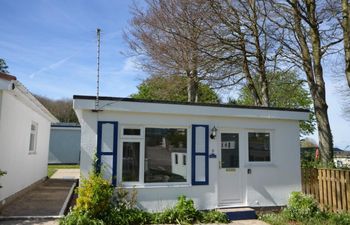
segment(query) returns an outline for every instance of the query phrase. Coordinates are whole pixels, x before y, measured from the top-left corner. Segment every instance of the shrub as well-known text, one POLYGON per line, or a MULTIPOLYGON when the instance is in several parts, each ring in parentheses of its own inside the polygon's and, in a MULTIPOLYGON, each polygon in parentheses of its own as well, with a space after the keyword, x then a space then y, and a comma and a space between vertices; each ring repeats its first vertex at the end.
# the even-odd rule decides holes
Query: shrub
POLYGON ((161 213, 155 213, 153 216, 153 223, 161 223, 166 224, 170 223, 185 224, 191 224, 195 222, 199 217, 199 213, 194 206, 194 204, 193 200, 189 199, 188 198, 187 200, 185 196, 180 196, 177 203, 175 207, 168 209, 161 213))
POLYGON ((64 218, 60 219, 59 224, 62 225, 105 225, 105 224, 102 220, 96 219, 91 218, 89 215, 80 213, 81 212, 75 211, 70 211, 64 218))
POLYGON ((141 210, 135 208, 131 209, 122 209, 114 208, 111 212, 109 216, 105 218, 105 222, 106 224, 115 225, 115 224, 122 225, 138 225, 149 224, 151 220, 151 216, 150 213, 145 212, 141 210))
POLYGON ((112 198, 114 190, 113 186, 99 174, 94 173, 90 173, 88 179, 83 179, 78 190, 78 196, 74 210, 80 213, 80 214, 89 216, 92 218, 102 219, 102 218, 106 217, 113 207, 112 202, 112 198))
POLYGON ((221 212, 213 210, 214 211, 207 211, 201 212, 200 219, 199 219, 201 223, 228 223, 229 221, 227 215, 221 212))
POLYGON ((288 201, 288 203, 287 207, 284 211, 285 215, 291 220, 298 221, 303 221, 307 219, 318 215, 320 212, 318 208, 317 203, 313 197, 308 195, 306 195, 300 192, 292 192, 292 193, 288 201))
POLYGON ((133 187, 132 191, 130 192, 124 188, 123 187, 122 185, 119 185, 115 194, 112 201, 115 206, 115 207, 125 209, 131 209, 136 207, 137 199, 137 192, 135 188, 133 187))

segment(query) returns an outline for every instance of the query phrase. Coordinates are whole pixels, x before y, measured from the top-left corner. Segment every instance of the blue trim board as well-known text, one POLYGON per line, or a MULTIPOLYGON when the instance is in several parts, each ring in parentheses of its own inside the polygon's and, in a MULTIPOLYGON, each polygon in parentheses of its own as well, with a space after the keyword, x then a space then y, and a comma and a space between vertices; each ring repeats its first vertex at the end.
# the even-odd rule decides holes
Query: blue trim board
POLYGON ((192 165, 192 185, 208 185, 209 183, 209 126, 207 125, 199 125, 195 124, 193 125, 192 126, 192 165), (203 168, 205 171, 205 181, 196 181, 195 175, 196 173, 195 169, 196 167, 196 157, 198 156, 205 156, 205 168, 203 168), (202 152, 196 152, 196 139, 195 141, 196 133, 196 128, 199 127, 204 127, 205 129, 205 149, 204 153, 202 152))
POLYGON ((96 155, 97 153, 97 159, 96 170, 97 172, 101 172, 101 157, 104 156, 109 156, 113 157, 112 179, 112 183, 115 187, 116 185, 116 180, 117 162, 117 158, 118 138, 118 122, 116 121, 98 121, 97 124, 97 150, 96 155), (114 136, 113 143, 113 152, 103 152, 102 147, 102 139, 103 131, 102 133, 103 124, 112 124, 113 126, 113 138, 114 136))

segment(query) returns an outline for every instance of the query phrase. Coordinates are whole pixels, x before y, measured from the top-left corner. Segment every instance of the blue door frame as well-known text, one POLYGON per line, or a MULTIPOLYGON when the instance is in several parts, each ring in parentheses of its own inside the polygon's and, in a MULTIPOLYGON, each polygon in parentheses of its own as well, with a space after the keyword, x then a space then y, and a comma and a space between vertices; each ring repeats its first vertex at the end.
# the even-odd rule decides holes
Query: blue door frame
POLYGON ((112 171, 112 185, 116 186, 117 163, 117 156, 118 136, 118 122, 116 121, 98 121, 97 126, 97 157, 96 170, 97 172, 101 172, 101 160, 102 156, 108 156, 113 157, 112 164, 113 162, 112 171), (112 124, 113 126, 113 151, 111 152, 104 152, 102 148, 102 144, 103 126, 105 124, 112 124))

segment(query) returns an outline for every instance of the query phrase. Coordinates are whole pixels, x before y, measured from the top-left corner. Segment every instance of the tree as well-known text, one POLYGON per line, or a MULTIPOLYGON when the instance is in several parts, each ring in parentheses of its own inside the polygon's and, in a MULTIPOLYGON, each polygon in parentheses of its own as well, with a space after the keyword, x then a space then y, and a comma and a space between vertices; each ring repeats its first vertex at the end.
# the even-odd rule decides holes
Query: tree
POLYGON ((309 0, 288 0, 284 2, 272 0, 270 2, 275 13, 269 16, 270 21, 274 24, 277 31, 274 35, 275 40, 279 41, 283 46, 283 50, 282 54, 284 62, 289 63, 296 67, 301 69, 305 73, 312 98, 316 118, 319 137, 320 156, 323 162, 328 162, 332 161, 333 151, 333 139, 328 117, 328 106, 326 102, 326 94, 322 62, 326 55, 332 53, 333 47, 342 41, 341 36, 338 31, 339 27, 334 19, 334 15, 327 10, 323 1, 309 0))
POLYGON ((233 61, 233 66, 240 65, 242 79, 250 92, 256 106, 270 106, 269 93, 269 85, 267 79, 267 73, 268 69, 277 70, 276 64, 279 53, 279 47, 277 42, 270 38, 268 34, 274 32, 270 27, 267 19, 268 9, 265 1, 245 0, 238 0, 234 1, 228 0, 216 0, 210 2, 212 15, 210 23, 213 31, 213 35, 219 42, 222 47, 219 60, 222 60, 229 64, 233 61), (260 88, 256 88, 259 84, 260 88))
POLYGON ((204 79, 208 74, 207 70, 212 69, 210 63, 198 48, 204 41, 203 37, 204 29, 202 25, 203 18, 206 14, 205 5, 202 0, 189 1, 183 0, 170 0, 166 1, 160 0, 146 0, 147 9, 143 10, 135 5, 132 11, 133 17, 130 24, 130 29, 125 33, 125 37, 130 47, 131 52, 139 57, 142 68, 150 74, 160 76, 180 75, 187 77, 187 84, 188 102, 194 102, 198 101, 198 86, 200 81, 204 79))
MULTIPOLYGON (((303 81, 298 77, 297 73, 291 71, 289 72, 285 72, 267 73, 267 80, 269 84, 270 91, 269 92, 270 106, 274 107, 295 108, 303 108, 308 109, 312 111, 312 99, 309 93, 303 86, 303 81)), ((241 90, 238 99, 236 100, 237 104, 248 105, 254 105, 254 100, 248 86, 244 86, 241 90)), ((308 121, 302 121, 300 124, 301 131, 304 135, 313 133, 315 129, 315 120, 314 113, 311 113, 308 121)), ((260 91, 261 87, 260 85, 257 85, 257 90, 260 91)), ((258 83, 256 80, 254 82, 258 83)))
POLYGON ((343 36, 345 59, 345 73, 348 84, 349 89, 350 87, 350 4, 348 0, 342 0, 342 22, 343 36))
POLYGON ((1 58, 0 59, 0 72, 7 73, 9 73, 8 68, 8 67, 5 60, 1 58))
POLYGON ((73 123, 77 123, 79 122, 77 117, 73 109, 73 101, 70 99, 65 99, 65 98, 57 100, 53 100, 43 96, 37 95, 35 95, 36 98, 61 122, 73 123))
MULTIPOLYGON (((157 100, 162 100, 182 102, 187 102, 187 91, 186 86, 187 78, 183 76, 172 75, 174 76, 152 76, 141 83, 138 87, 138 93, 132 94, 131 97, 136 99, 157 100)), ((205 84, 199 83, 198 88, 198 102, 205 103, 219 103, 219 97, 209 86, 205 84)))

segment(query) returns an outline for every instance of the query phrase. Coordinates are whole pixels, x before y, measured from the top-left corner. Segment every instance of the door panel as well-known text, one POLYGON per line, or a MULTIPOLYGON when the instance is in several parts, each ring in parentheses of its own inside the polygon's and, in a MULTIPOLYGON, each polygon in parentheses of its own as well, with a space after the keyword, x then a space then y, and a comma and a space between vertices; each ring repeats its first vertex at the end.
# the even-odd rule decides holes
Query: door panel
POLYGON ((117 152, 118 130, 118 121, 98 121, 97 128, 97 159, 96 170, 101 173, 104 178, 111 181, 113 185, 116 185, 116 179, 117 157, 117 152))
POLYGON ((239 206, 243 205, 244 198, 243 195, 244 192, 243 187, 243 169, 240 168, 240 157, 239 134, 237 133, 221 133, 220 138, 219 163, 219 180, 218 184, 219 194, 218 194, 220 206, 239 206))

